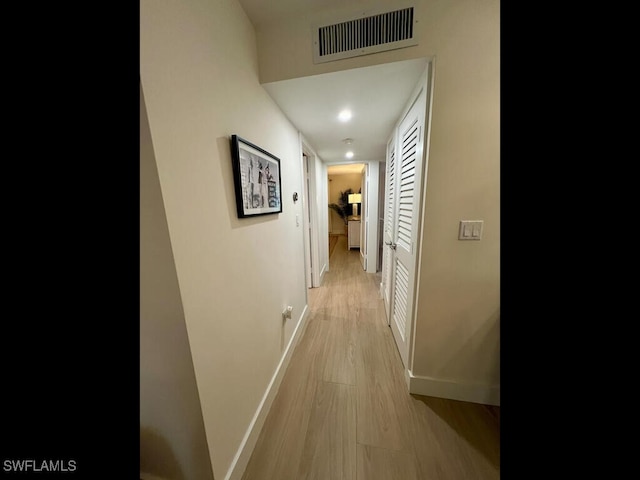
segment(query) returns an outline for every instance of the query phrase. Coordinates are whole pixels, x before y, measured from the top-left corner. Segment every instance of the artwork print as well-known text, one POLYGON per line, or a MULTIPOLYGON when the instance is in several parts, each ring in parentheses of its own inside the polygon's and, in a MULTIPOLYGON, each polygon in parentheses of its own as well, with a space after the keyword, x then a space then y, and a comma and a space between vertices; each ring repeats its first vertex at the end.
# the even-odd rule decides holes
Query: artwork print
POLYGON ((251 216, 278 213, 282 212, 281 175, 280 168, 280 160, 263 149, 233 134, 232 139, 232 150, 237 209, 239 218, 251 216))

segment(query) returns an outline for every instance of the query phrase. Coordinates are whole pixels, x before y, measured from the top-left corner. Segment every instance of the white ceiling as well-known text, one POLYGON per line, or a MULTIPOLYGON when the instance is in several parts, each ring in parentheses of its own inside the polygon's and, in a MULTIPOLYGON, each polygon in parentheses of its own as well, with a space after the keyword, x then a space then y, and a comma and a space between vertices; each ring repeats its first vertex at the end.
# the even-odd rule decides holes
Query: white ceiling
MULTIPOLYGON (((384 160, 387 141, 427 63, 425 58, 409 60, 263 84, 263 86, 293 124, 303 135, 320 158, 326 163, 353 163, 384 160), (353 115, 351 120, 344 123, 338 120, 339 111, 349 108, 353 115), (350 150, 355 154, 351 160, 345 159, 345 153, 350 150), (350 146, 342 141, 348 137, 354 140, 350 146)), ((344 4, 344 0, 275 0, 267 2, 263 0, 239 0, 254 25, 300 11, 344 4)))

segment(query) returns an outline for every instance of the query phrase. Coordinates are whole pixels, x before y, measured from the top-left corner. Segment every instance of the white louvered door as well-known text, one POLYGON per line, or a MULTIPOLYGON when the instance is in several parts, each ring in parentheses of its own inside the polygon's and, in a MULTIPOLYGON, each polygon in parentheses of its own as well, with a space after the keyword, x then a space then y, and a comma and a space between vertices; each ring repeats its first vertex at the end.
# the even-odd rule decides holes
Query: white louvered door
POLYGON ((394 238, 395 206, 395 151, 396 153, 395 135, 393 135, 387 145, 385 198, 384 213, 382 275, 382 293, 388 322, 390 325, 393 281, 393 272, 394 252, 391 247, 394 238))
MULTIPOLYGON (((415 293, 418 241, 423 161, 426 97, 425 88, 422 88, 413 104, 399 126, 397 136, 394 171, 393 198, 392 234, 391 245, 385 246, 391 253, 390 265, 392 278, 390 286, 390 309, 389 322, 404 365, 408 369, 409 341, 415 293)), ((387 239, 385 234, 385 244, 387 239)))

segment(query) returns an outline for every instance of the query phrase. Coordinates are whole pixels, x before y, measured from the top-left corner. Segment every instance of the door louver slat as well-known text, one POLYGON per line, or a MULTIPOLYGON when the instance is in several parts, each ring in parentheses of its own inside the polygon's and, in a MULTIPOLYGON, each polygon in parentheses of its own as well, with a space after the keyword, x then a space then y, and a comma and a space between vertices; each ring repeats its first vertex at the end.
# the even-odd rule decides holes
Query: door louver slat
POLYGON ((397 243, 402 244, 410 252, 412 251, 411 238, 414 210, 414 187, 416 167, 415 163, 416 159, 419 126, 416 119, 404 133, 402 139, 402 150, 400 164, 398 192, 398 238, 397 243))
POLYGON ((407 309, 407 302, 409 283, 409 273, 405 266, 400 262, 396 262, 396 281, 394 293, 394 308, 393 317, 404 342, 405 334, 406 317, 407 309))
POLYGON ((393 232, 393 211, 395 199, 395 149, 391 151, 389 165, 388 182, 387 205, 386 223, 385 228, 388 232, 393 232))

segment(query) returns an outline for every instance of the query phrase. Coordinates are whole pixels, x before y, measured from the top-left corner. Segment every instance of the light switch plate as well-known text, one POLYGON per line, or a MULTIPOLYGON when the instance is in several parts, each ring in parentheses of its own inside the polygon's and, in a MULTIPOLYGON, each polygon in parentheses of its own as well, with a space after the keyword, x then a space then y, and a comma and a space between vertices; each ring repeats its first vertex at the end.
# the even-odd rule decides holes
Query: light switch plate
POLYGON ((464 220, 460 222, 459 229, 459 233, 458 240, 480 240, 482 236, 483 224, 483 220, 464 220))

